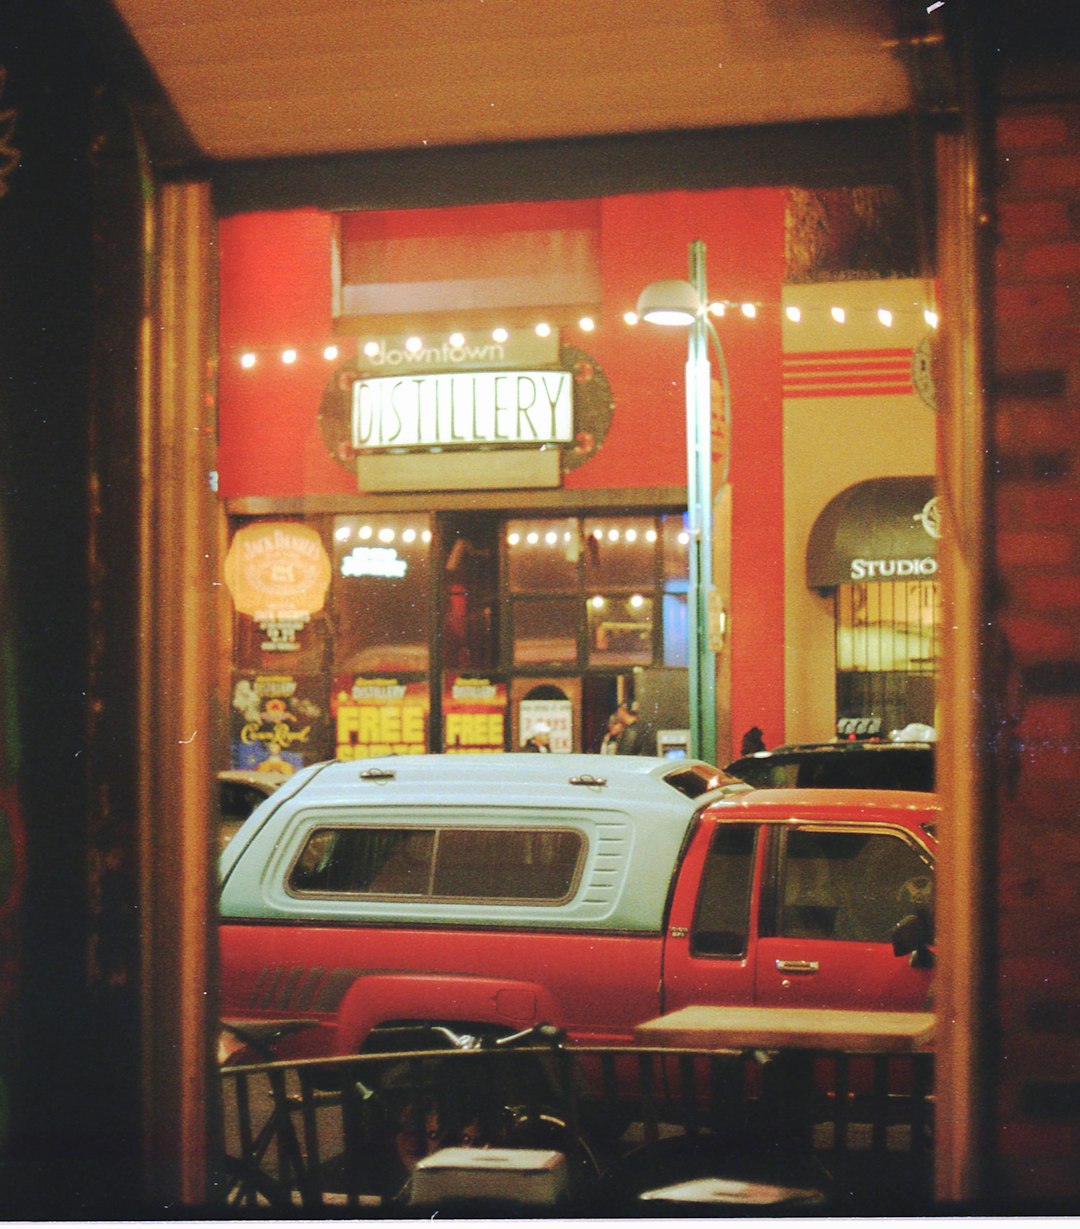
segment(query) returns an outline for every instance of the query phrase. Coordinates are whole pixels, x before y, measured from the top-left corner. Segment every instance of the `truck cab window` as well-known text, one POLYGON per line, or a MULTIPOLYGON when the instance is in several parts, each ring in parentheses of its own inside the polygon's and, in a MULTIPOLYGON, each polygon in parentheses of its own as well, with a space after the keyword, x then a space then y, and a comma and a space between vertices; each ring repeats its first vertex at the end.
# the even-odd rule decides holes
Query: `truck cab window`
POLYGON ((932 914, 933 894, 933 871, 924 858, 904 839, 886 833, 799 831, 787 832, 783 859, 778 933, 787 937, 888 943, 893 929, 904 916, 923 910, 932 914))
POLYGON ((696 955, 737 958, 747 952, 751 882, 757 828, 751 825, 722 825, 716 827, 703 870, 691 936, 691 952, 696 955))

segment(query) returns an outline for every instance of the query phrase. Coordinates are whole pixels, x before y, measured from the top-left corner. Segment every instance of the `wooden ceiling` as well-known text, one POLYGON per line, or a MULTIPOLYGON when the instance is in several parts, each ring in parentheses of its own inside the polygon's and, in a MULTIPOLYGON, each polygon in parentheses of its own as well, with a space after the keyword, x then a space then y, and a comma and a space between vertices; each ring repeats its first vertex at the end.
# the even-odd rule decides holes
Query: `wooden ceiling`
POLYGON ((898 115, 910 105, 910 85, 894 36, 895 0, 590 0, 586 3, 518 0, 112 0, 204 158, 225 161, 395 150, 898 115))

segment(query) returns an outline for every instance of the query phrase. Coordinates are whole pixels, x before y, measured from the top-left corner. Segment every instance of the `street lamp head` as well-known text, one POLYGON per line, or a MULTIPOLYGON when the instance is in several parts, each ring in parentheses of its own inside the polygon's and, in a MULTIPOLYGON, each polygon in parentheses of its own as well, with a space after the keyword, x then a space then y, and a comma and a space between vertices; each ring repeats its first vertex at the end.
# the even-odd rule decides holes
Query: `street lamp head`
POLYGON ((686 280, 671 279, 650 283, 640 294, 637 305, 638 316, 650 323, 673 326, 689 326, 701 315, 703 307, 693 286, 686 280))

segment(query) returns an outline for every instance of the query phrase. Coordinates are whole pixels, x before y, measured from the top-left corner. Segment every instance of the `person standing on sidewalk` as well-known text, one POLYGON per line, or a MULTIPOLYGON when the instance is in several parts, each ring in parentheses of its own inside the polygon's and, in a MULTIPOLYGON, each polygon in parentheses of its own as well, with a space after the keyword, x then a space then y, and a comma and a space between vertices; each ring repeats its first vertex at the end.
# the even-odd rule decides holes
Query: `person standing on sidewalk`
POLYGON ((533 728, 531 733, 522 746, 521 750, 525 752, 544 753, 550 753, 550 728, 545 722, 538 722, 533 728))
POLYGON ((623 726, 616 711, 609 716, 606 730, 603 736, 600 747, 600 754, 611 755, 616 754, 618 749, 618 737, 622 730, 623 726))
POLYGON ((636 703, 623 702, 618 705, 617 716, 623 727, 617 738, 616 754, 625 755, 637 755, 644 754, 647 728, 640 718, 636 703))

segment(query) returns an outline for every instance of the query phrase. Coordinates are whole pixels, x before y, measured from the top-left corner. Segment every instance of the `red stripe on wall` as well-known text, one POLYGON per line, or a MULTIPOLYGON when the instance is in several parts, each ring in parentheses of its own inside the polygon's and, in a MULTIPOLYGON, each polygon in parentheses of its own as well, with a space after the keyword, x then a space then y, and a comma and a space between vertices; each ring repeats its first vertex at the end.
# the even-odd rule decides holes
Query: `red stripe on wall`
POLYGON ((835 384, 839 385, 877 381, 882 382, 903 382, 908 375, 906 371, 893 371, 832 372, 785 374, 784 379, 785 387, 796 387, 820 384, 835 384))
POLYGON ((843 350, 790 352, 784 355, 784 361, 801 360, 874 358, 898 358, 906 355, 910 360, 911 348, 897 348, 858 350, 843 350))
POLYGON ((823 384, 810 387, 790 388, 785 384, 783 396, 787 399, 826 397, 843 397, 885 395, 908 395, 914 392, 912 383, 894 384, 847 386, 823 384))
POLYGON ((910 358, 905 361, 877 361, 855 362, 815 363, 800 364, 784 362, 784 375, 795 376, 821 374, 849 371, 872 373, 884 373, 904 372, 910 370, 911 363, 910 358))
POLYGON ((784 399, 896 395, 909 395, 914 391, 911 378, 912 354, 910 347, 866 350, 804 351, 785 355, 783 361, 783 393, 784 399))

